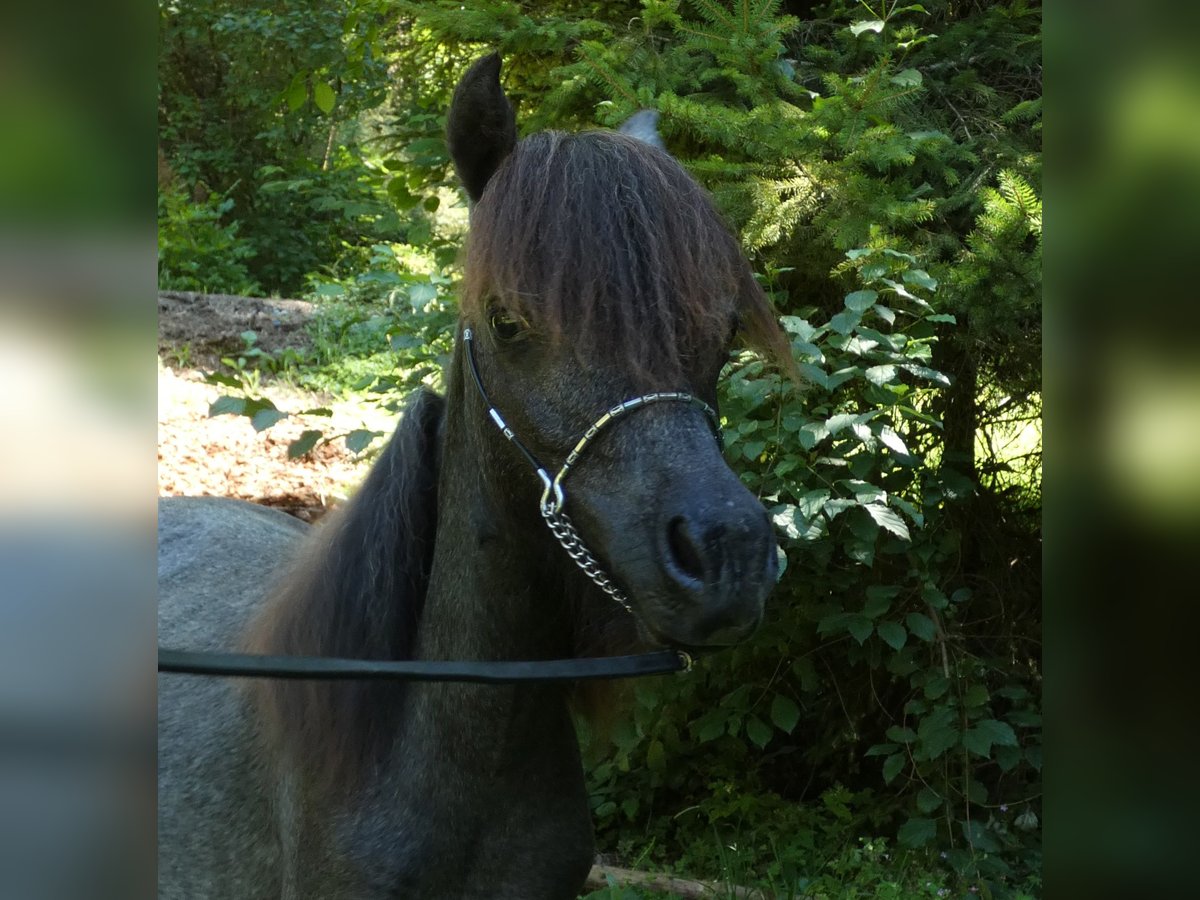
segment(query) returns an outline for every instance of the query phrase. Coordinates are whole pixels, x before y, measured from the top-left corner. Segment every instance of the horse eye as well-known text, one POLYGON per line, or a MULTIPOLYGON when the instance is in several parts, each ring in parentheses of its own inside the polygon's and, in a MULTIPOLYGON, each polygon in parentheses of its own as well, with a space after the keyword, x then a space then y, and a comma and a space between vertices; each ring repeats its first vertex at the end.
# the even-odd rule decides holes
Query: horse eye
POLYGON ((506 343, 515 341, 525 333, 526 328, 525 324, 521 319, 502 309, 494 309, 489 312, 489 325, 492 333, 499 342, 506 343))

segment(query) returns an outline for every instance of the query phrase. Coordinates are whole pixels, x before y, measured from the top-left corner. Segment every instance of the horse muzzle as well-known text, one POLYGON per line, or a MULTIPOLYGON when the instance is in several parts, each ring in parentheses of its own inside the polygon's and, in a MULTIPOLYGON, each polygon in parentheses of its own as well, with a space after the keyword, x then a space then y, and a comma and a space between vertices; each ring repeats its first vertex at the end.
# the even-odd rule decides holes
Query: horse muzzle
POLYGON ((691 480, 687 487, 664 493, 655 513, 626 528, 612 529, 606 536, 605 553, 628 594, 635 612, 649 633, 660 643, 686 648, 706 648, 733 645, 749 637, 762 621, 767 596, 778 578, 777 544, 766 511, 727 469, 705 484, 691 480))

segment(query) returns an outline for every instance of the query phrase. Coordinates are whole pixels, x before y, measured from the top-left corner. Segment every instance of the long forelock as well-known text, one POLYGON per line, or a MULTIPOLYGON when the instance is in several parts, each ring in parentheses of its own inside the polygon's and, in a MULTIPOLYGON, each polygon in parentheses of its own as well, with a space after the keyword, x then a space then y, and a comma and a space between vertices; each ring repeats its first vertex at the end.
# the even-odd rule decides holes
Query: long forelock
POLYGON ((570 342, 583 363, 620 366, 627 371, 660 379, 678 377, 690 356, 725 339, 735 312, 762 296, 745 258, 703 189, 668 154, 625 135, 600 131, 573 135, 546 131, 523 140, 495 175, 474 210, 468 242, 464 307, 468 316, 479 317, 493 303, 509 309, 552 340, 570 342))

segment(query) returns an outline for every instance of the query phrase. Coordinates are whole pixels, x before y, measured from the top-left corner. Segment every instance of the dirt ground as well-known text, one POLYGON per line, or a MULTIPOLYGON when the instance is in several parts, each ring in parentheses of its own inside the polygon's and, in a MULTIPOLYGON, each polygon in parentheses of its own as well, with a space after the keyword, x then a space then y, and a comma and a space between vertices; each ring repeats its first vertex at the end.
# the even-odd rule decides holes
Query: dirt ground
POLYGON ((287 445, 309 427, 337 435, 365 426, 385 432, 392 426, 388 419, 323 395, 307 393, 279 384, 266 384, 263 393, 281 409, 290 411, 323 406, 332 407, 333 417, 290 417, 259 434, 244 416, 207 416, 210 404, 229 390, 203 382, 204 373, 215 368, 221 355, 242 346, 241 331, 255 330, 259 346, 273 352, 286 347, 303 347, 306 340, 304 326, 312 306, 302 301, 172 293, 159 296, 158 481, 160 495, 199 495, 235 497, 275 507, 312 522, 345 497, 346 490, 362 478, 370 462, 355 458, 339 439, 319 446, 299 460, 287 459, 287 445))

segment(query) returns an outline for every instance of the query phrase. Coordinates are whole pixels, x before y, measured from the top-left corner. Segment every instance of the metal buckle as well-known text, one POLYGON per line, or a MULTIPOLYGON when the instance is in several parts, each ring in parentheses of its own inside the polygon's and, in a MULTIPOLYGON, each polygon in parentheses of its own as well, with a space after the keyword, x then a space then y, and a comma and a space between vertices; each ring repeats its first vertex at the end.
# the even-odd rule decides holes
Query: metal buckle
POLYGON ((540 511, 544 517, 558 514, 563 508, 565 501, 564 494, 560 484, 556 479, 552 479, 545 469, 538 468, 537 474, 543 483, 544 489, 539 502, 540 511))

